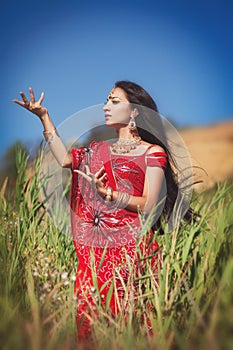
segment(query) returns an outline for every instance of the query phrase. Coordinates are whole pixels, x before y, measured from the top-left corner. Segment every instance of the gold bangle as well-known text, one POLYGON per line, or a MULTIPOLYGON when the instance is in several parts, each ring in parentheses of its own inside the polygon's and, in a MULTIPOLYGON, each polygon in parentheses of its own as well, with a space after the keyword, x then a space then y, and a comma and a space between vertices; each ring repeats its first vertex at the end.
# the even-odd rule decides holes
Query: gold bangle
POLYGON ((43 133, 45 139, 48 143, 49 144, 53 142, 55 135, 59 137, 59 135, 56 128, 55 128, 51 131, 44 130, 43 133))
POLYGON ((131 195, 126 192, 117 192, 117 197, 116 204, 115 204, 117 208, 124 209, 128 204, 131 198, 131 195))
POLYGON ((113 193, 113 191, 111 187, 107 187, 106 189, 105 200, 109 202, 112 201, 113 193))

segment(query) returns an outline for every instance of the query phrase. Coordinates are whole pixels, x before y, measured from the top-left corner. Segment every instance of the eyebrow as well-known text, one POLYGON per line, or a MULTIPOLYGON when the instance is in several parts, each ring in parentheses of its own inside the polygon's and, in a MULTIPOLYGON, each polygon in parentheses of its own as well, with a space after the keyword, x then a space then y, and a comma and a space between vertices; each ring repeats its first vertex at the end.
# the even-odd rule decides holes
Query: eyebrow
POLYGON ((117 98, 121 100, 121 98, 117 96, 110 96, 109 95, 108 100, 111 99, 117 98))

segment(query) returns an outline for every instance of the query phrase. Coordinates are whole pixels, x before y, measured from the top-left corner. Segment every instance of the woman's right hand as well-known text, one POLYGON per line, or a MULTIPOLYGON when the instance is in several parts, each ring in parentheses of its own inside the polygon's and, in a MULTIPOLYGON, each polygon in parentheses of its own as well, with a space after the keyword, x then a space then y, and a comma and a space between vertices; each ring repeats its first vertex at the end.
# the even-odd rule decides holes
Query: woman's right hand
POLYGON ((18 100, 14 99, 13 101, 39 117, 41 119, 43 119, 44 116, 48 115, 48 113, 47 109, 43 106, 41 104, 43 101, 44 97, 44 93, 42 91, 40 98, 36 102, 35 99, 34 93, 31 87, 30 89, 29 87, 30 99, 29 101, 23 92, 20 92, 20 94, 22 98, 23 101, 18 100))

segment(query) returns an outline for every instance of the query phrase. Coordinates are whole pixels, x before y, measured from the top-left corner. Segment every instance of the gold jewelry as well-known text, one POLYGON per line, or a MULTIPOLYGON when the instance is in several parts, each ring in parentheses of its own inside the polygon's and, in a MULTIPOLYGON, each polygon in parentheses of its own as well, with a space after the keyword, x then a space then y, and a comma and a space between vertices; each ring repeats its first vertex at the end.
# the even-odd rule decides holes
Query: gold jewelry
POLYGON ((129 127, 130 132, 136 132, 137 129, 135 119, 133 116, 130 116, 130 120, 128 125, 129 127))
POLYGON ((114 153, 121 154, 128 153, 132 150, 137 148, 136 147, 141 143, 141 138, 142 137, 138 136, 132 139, 118 139, 118 141, 112 145, 112 152, 114 153))
POLYGON ((119 208, 124 209, 128 204, 131 198, 131 195, 126 192, 119 192, 121 191, 117 192, 117 199, 115 204, 117 208, 119 208))
POLYGON ((58 136, 59 138, 59 135, 56 128, 53 129, 55 130, 49 131, 44 130, 43 133, 45 140, 49 143, 47 144, 51 144, 54 140, 55 136, 58 136))
POLYGON ((113 193, 113 189, 111 187, 107 187, 106 189, 105 200, 108 202, 112 201, 113 193))

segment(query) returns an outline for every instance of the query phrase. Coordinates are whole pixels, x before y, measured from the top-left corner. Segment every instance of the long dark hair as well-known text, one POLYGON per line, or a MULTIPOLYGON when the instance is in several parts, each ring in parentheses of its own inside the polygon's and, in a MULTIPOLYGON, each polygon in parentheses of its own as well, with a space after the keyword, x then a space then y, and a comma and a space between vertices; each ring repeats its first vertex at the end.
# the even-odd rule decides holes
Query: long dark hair
MULTIPOLYGON (((117 81, 115 84, 115 88, 121 88, 125 93, 129 102, 130 102, 133 107, 136 107, 139 113, 135 120, 139 136, 145 141, 151 144, 155 144, 160 146, 164 149, 168 156, 167 166, 165 170, 165 177, 167 190, 167 194, 162 214, 162 215, 167 221, 173 211, 178 194, 179 188, 178 189, 177 171, 177 167, 170 151, 169 151, 164 127, 156 103, 144 88, 137 84, 129 81, 117 81)), ((189 207, 184 216, 184 219, 190 222, 192 218, 193 210, 189 207)), ((161 219, 159 219, 153 227, 162 230, 161 225, 161 219)))

